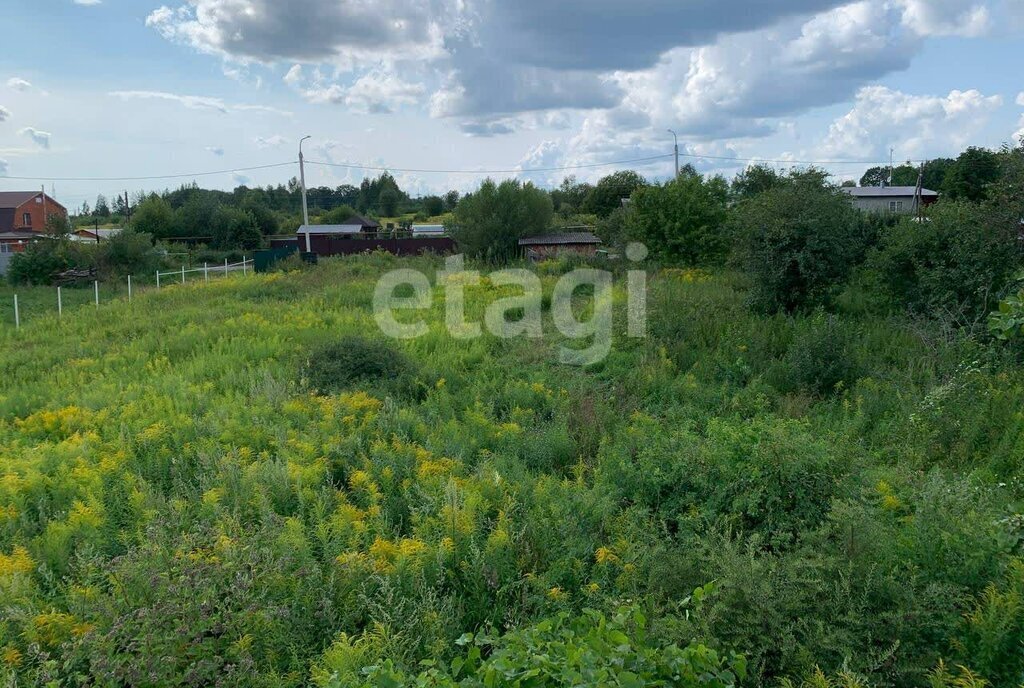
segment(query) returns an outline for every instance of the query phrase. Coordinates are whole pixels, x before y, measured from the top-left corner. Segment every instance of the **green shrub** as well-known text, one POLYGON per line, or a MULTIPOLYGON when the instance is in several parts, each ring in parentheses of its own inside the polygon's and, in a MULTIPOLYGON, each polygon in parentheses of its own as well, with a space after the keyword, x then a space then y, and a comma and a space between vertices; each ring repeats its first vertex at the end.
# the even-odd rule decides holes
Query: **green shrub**
POLYGON ((792 311, 831 303, 852 269, 862 260, 874 238, 871 224, 851 206, 849 196, 814 175, 805 174, 792 177, 784 183, 742 202, 733 210, 731 221, 737 240, 737 259, 748 271, 753 281, 750 299, 754 308, 765 312, 792 311))
POLYGON ((851 327, 835 316, 818 312, 811 317, 798 321, 794 338, 773 381, 778 389, 784 392, 802 391, 820 395, 828 395, 843 387, 850 387, 859 376, 859 368, 853 350, 855 335, 851 327))
POLYGON ((619 686, 637 688, 668 685, 682 687, 732 688, 746 676, 746 663, 741 655, 721 653, 695 641, 684 647, 659 643, 646 632, 647 621, 638 607, 622 607, 609 619, 598 611, 586 610, 579 617, 564 613, 497 638, 486 635, 465 634, 457 642, 466 652, 446 665, 428 659, 421 663, 428 668, 416 677, 409 676, 389 661, 364 669, 362 681, 351 674, 350 663, 338 667, 347 670, 346 675, 330 666, 321 667, 315 674, 317 685, 326 688, 357 686, 368 688, 415 686, 446 688, 483 686, 528 688, 532 687, 619 686))
POLYGON ((326 343, 311 350, 303 365, 302 375, 312 389, 325 393, 334 393, 364 382, 389 384, 409 373, 410 364, 402 354, 383 341, 373 340, 358 336, 347 336, 335 341, 326 343))
POLYGON ((930 210, 924 222, 906 219, 882 235, 879 247, 869 257, 865 265, 867 275, 890 307, 945 320, 957 325, 975 325, 993 310, 1021 264, 1021 248, 1018 238, 1020 217, 1008 207, 957 202, 941 202, 930 210))
POLYGON ((957 644, 962 661, 990 681, 996 687, 1016 688, 1024 679, 1024 560, 1017 559, 1011 563, 1003 581, 989 585, 976 601, 973 607, 965 616, 964 631, 957 644))
POLYGON ((33 243, 26 247, 25 251, 12 256, 8 269, 8 279, 12 285, 46 285, 51 284, 56 274, 69 268, 69 262, 61 242, 56 240, 48 240, 33 243))

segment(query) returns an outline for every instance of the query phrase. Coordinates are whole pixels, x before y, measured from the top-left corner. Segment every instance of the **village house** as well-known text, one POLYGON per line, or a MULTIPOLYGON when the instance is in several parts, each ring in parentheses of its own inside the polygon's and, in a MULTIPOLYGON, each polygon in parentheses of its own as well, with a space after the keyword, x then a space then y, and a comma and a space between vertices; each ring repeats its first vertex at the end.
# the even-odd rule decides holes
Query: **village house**
MULTIPOLYGON (((894 213, 904 214, 913 213, 918 210, 918 189, 914 186, 875 186, 871 187, 843 187, 842 190, 851 196, 854 207, 867 212, 894 213)), ((925 207, 937 201, 939 196, 937 192, 927 189, 920 189, 920 206, 925 207)))
POLYGON ((0 191, 0 252, 22 252, 26 245, 43 235, 46 227, 46 221, 49 216, 58 215, 67 218, 67 209, 46 194, 39 191, 0 191))

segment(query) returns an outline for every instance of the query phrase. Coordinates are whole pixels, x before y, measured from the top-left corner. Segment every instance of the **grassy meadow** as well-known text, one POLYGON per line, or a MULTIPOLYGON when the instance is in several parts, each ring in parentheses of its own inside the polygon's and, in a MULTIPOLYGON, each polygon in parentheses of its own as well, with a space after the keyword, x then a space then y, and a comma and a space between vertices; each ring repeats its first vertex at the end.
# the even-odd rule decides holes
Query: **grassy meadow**
MULTIPOLYGON (((647 339, 626 338, 624 285, 616 281, 613 353, 585 369, 557 363, 561 337, 549 327, 543 339, 455 339, 446 332, 440 297, 428 313, 429 334, 409 341, 382 340, 369 307, 375 282, 388 268, 415 267, 433 274, 439 262, 374 256, 323 261, 317 268, 177 286, 25 323, 20 331, 0 322, 0 672, 7 686, 372 686, 710 685, 1014 687, 1024 681, 1024 482, 1024 373, 1009 355, 925 322, 858 315, 757 316, 746 307, 747 283, 736 273, 672 269, 649 271, 647 339), (311 381, 312 356, 326 342, 362 337, 396 365, 330 387, 311 381)), ((487 281, 468 291, 468 311, 479 316, 500 291, 487 281)), ((568 265, 543 263, 546 291, 568 265)))

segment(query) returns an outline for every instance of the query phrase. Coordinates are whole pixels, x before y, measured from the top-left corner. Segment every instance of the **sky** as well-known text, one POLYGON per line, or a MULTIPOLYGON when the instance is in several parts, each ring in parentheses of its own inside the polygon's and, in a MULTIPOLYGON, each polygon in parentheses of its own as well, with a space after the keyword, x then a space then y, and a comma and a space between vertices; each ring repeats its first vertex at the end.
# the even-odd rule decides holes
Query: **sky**
POLYGON ((570 173, 590 182, 617 169, 633 168, 655 181, 672 175, 673 128, 683 159, 703 172, 732 175, 756 159, 780 168, 814 160, 841 179, 858 178, 870 162, 917 160, 958 154, 967 144, 997 147, 1024 134, 1024 0, 588 0, 169 0, 5 0, 5 41, 0 53, 0 190, 50 189, 69 208, 122 192, 171 188, 194 181, 209 189, 284 183, 298 174, 297 141, 304 136, 309 186, 351 184, 387 168, 412 195, 471 189, 487 174, 555 185, 570 173))

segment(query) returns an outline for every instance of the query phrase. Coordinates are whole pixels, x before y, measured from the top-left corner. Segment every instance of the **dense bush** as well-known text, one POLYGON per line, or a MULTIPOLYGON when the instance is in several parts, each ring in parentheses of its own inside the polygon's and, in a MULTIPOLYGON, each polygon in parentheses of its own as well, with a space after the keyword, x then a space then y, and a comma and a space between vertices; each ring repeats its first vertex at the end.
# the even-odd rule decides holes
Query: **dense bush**
POLYGON ((669 685, 684 688, 732 688, 745 677, 745 662, 741 656, 720 653, 695 641, 682 648, 651 638, 646 631, 647 621, 640 608, 619 608, 609 619, 598 611, 588 610, 576 617, 563 613, 535 625, 495 638, 485 635, 465 634, 457 643, 469 649, 447 665, 427 660, 428 668, 416 677, 410 677, 387 661, 381 665, 368 667, 360 674, 351 671, 351 662, 341 662, 337 668, 329 664, 317 670, 317 685, 323 688, 341 688, 351 686, 374 688, 413 686, 447 688, 484 686, 525 688, 593 686, 648 686, 669 685))
POLYGON ((347 336, 338 340, 319 345, 311 350, 303 364, 303 375, 310 387, 321 392, 331 393, 346 389, 357 383, 391 383, 409 371, 409 363, 402 354, 383 341, 372 340, 357 336, 347 336))
POLYGON ((882 234, 879 247, 870 255, 865 267, 866 274, 890 306, 964 325, 978 324, 996 305, 1021 265, 1020 217, 1009 207, 944 201, 932 207, 923 223, 909 218, 882 234))
POLYGON ((728 186, 723 178, 715 177, 706 179, 697 174, 686 174, 663 185, 641 187, 634 192, 631 199, 630 218, 632 238, 645 244, 653 255, 665 261, 691 265, 715 264, 721 261, 729 248, 723 229, 726 217, 728 186))
POLYGON ((788 312, 830 303, 851 271, 862 259, 874 238, 871 225, 852 207, 848 196, 837 189, 824 183, 816 174, 793 175, 786 182, 740 203, 735 209, 731 218, 739 263, 745 267, 753 282, 751 301, 757 309, 768 312, 783 311, 788 312))
POLYGON ((818 312, 812 317, 798 321, 795 336, 780 367, 776 373, 775 386, 784 392, 801 391, 824 395, 830 394, 855 382, 859 374, 853 346, 857 333, 838 317, 818 312))
POLYGON ((57 273, 66 270, 70 263, 66 243, 58 240, 46 240, 32 243, 27 246, 24 252, 13 255, 10 261, 7 277, 11 284, 18 285, 44 285, 51 284, 57 273))

